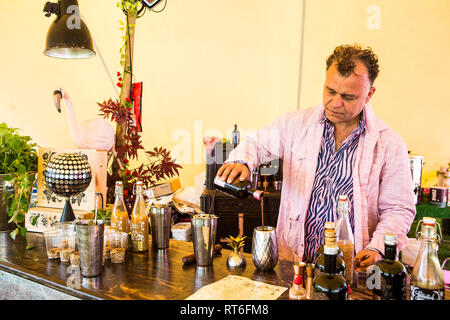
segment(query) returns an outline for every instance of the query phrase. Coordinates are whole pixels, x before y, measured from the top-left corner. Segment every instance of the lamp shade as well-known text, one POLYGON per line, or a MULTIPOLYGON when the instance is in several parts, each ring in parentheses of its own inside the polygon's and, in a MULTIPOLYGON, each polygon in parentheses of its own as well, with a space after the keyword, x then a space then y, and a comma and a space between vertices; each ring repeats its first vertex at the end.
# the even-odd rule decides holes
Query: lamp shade
POLYGON ((93 48, 93 43, 91 35, 87 26, 82 20, 79 12, 78 1, 74 0, 60 0, 59 5, 60 12, 50 26, 47 34, 44 54, 50 57, 68 59, 80 59, 92 57, 96 54, 93 48))

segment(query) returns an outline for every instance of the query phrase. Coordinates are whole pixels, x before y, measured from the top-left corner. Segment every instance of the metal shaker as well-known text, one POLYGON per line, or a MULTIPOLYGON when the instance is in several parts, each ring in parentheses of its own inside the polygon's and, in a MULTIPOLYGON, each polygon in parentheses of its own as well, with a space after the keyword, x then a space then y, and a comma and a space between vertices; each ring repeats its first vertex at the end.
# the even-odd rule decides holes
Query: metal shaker
POLYGON ((205 267, 211 265, 213 261, 213 250, 214 250, 218 217, 212 214, 208 214, 200 213, 202 214, 197 214, 191 217, 191 221, 193 236, 193 245, 195 258, 197 266, 203 266, 205 267))
POLYGON ((255 227, 253 234, 252 247, 252 257, 253 263, 258 270, 263 271, 269 271, 273 269, 276 265, 278 261, 278 249, 276 231, 276 227, 266 226, 255 227))
POLYGON ((166 204, 155 204, 150 207, 150 213, 149 211, 151 228, 152 244, 156 249, 165 249, 169 247, 169 243, 171 227, 172 214, 171 207, 166 204))
POLYGON ((101 273, 103 265, 103 252, 104 230, 104 221, 100 220, 95 221, 93 220, 82 220, 76 223, 76 229, 81 270, 83 277, 93 277, 97 276, 101 273))

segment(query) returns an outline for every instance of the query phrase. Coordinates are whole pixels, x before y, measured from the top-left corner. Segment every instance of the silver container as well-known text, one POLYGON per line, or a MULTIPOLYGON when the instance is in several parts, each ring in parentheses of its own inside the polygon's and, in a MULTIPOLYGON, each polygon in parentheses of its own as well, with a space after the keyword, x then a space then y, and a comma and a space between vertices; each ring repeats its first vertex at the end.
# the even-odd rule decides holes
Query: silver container
POLYGON ((94 220, 82 220, 76 223, 77 240, 80 259, 81 270, 83 277, 94 277, 100 275, 103 265, 103 253, 104 231, 104 221, 98 220, 96 225, 94 220))
POLYGON ((216 215, 200 213, 195 215, 191 218, 193 241, 193 246, 195 258, 197 266, 203 266, 205 267, 211 265, 213 261, 213 250, 214 250, 218 217, 216 215))
POLYGON ((152 205, 149 212, 151 229, 152 243, 153 247, 160 249, 164 249, 169 248, 169 243, 171 227, 172 214, 171 207, 167 205, 152 205))
POLYGON ((253 263, 258 270, 263 271, 269 271, 273 269, 276 265, 278 261, 278 249, 276 233, 276 228, 269 226, 261 226, 255 228, 253 233, 252 248, 252 257, 253 263))
POLYGON ((422 172, 423 164, 423 156, 414 155, 409 157, 410 161, 410 167, 414 188, 414 192, 415 196, 416 204, 419 204, 421 187, 422 172))

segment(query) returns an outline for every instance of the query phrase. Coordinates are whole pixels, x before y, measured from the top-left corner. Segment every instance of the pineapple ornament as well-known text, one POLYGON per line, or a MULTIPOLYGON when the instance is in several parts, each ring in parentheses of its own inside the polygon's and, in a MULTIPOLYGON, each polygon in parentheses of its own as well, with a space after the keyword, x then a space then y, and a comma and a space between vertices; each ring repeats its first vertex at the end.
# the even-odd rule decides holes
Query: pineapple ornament
POLYGON ((233 249, 233 252, 228 256, 227 261, 227 267, 231 269, 240 268, 244 268, 246 265, 246 259, 244 255, 240 250, 244 245, 245 244, 244 240, 246 236, 242 237, 238 235, 238 236, 234 238, 230 234, 230 236, 226 238, 229 246, 233 249))

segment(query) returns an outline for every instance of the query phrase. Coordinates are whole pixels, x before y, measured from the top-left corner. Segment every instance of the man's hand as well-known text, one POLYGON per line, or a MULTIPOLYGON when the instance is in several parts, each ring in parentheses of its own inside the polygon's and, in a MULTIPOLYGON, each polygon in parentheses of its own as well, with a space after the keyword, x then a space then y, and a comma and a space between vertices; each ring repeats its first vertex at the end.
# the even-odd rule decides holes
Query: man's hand
POLYGON ((375 264, 378 261, 382 259, 382 258, 378 252, 370 250, 360 250, 356 255, 354 259, 354 263, 355 271, 360 272, 358 271, 363 271, 360 269, 364 269, 370 266, 375 264))
POLYGON ((245 164, 239 163, 226 163, 221 166, 217 173, 217 177, 220 177, 222 181, 228 180, 225 182, 229 183, 232 183, 236 177, 239 177, 239 180, 242 181, 248 178, 250 173, 248 168, 245 164))

